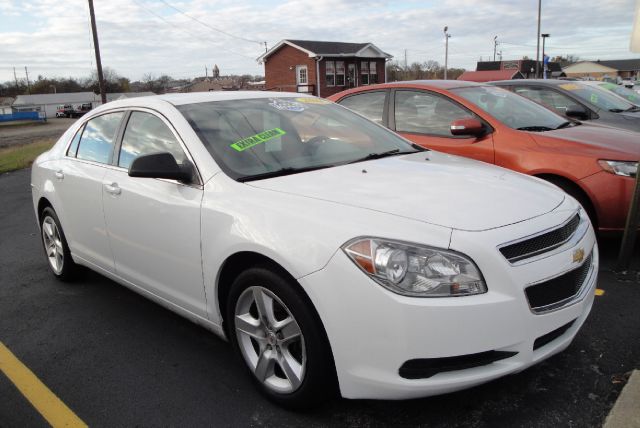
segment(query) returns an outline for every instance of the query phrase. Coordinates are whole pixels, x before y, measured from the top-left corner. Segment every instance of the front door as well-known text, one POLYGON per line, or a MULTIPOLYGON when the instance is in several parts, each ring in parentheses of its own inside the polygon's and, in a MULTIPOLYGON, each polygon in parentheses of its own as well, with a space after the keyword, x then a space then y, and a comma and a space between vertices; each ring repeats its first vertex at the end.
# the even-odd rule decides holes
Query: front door
POLYGON ((348 87, 352 88, 357 86, 357 82, 356 79, 357 75, 356 70, 356 65, 352 63, 353 64, 348 64, 348 87))
POLYGON ((480 137, 457 137, 452 135, 450 131, 450 123, 459 119, 474 118, 479 119, 475 115, 447 97, 443 95, 425 91, 404 89, 394 91, 395 95, 392 99, 389 109, 393 112, 391 116, 394 121, 389 127, 409 140, 424 147, 448 153, 476 159, 489 163, 495 163, 493 139, 490 133, 480 137))
POLYGON ((203 191, 200 185, 188 185, 175 181, 149 178, 129 177, 127 171, 132 161, 138 156, 155 152, 170 152, 179 164, 189 161, 175 134, 164 120, 150 112, 134 111, 129 118, 123 135, 120 149, 116 160, 118 168, 109 170, 103 180, 104 194, 103 198, 105 219, 117 274, 134 285, 171 302, 197 315, 206 317, 206 307, 202 274, 200 213, 203 191))

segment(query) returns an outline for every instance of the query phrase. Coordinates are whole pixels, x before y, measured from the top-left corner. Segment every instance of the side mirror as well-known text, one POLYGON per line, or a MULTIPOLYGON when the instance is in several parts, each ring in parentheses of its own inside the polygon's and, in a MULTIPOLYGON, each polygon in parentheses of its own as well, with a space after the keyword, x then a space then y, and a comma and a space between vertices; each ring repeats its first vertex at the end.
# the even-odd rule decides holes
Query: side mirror
POLYGON ((581 120, 585 120, 589 118, 589 115, 587 110, 584 106, 575 104, 567 107, 565 114, 567 117, 581 120))
POLYGON ((135 159, 130 166, 127 174, 131 177, 157 178, 177 180, 186 183, 192 182, 193 170, 190 163, 186 163, 181 166, 178 165, 173 155, 167 152, 162 152, 139 156, 135 159))
POLYGON ((452 135, 457 136, 480 136, 485 133, 485 129, 482 123, 478 119, 472 118, 462 119, 454 120, 450 125, 450 131, 452 135))

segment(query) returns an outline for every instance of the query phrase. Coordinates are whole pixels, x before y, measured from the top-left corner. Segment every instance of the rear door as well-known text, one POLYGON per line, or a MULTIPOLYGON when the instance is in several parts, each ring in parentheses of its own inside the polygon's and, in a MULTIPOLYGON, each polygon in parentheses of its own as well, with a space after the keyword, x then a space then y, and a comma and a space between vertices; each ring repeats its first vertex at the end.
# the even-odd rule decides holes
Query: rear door
POLYGON ((206 317, 206 308, 202 274, 200 213, 203 191, 199 177, 194 177, 193 184, 186 184, 171 180, 133 177, 128 177, 128 169, 134 159, 140 155, 161 152, 170 152, 179 164, 192 161, 177 134, 167 120, 153 111, 132 111, 128 117, 114 163, 116 167, 108 171, 102 182, 104 192, 104 212, 117 275, 135 285, 198 315, 206 317))
POLYGON ((343 98, 338 101, 339 104, 350 109, 372 121, 384 126, 388 126, 387 117, 387 101, 389 90, 376 90, 357 93, 343 98))
POLYGON ((494 163, 494 148, 492 135, 490 132, 480 137, 453 136, 450 131, 451 122, 459 119, 474 118, 481 120, 478 116, 444 95, 422 90, 406 89, 396 89, 391 92, 391 98, 389 102, 389 128, 415 143, 425 147, 444 152, 476 159, 490 163, 494 163))
POLYGON ((65 156, 60 162, 55 172, 56 180, 56 190, 61 202, 63 228, 73 256, 113 273, 113 260, 107 235, 103 212, 102 193, 102 181, 110 167, 114 146, 124 113, 120 111, 108 113, 92 118, 77 132, 68 148, 65 156))

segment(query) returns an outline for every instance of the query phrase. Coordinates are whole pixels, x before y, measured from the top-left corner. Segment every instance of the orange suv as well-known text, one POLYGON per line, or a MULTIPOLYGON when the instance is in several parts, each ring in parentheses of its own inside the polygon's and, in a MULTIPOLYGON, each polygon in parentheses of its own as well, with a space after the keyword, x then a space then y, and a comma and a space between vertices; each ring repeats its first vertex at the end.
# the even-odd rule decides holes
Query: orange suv
POLYGON ((588 212, 595 226, 601 231, 620 231, 624 228, 640 157, 640 133, 570 121, 525 98, 498 87, 469 82, 440 80, 400 82, 359 87, 333 95, 329 99, 395 131, 414 143, 427 148, 476 159, 538 177, 555 184, 577 199, 588 212))

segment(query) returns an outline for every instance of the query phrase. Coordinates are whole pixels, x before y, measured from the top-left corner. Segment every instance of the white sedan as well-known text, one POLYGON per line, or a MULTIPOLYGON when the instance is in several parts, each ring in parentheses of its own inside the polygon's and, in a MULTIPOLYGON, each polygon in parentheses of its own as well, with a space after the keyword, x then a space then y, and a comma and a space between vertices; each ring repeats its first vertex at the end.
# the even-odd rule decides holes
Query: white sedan
POLYGON ((256 92, 172 94, 116 101, 97 108, 72 125, 51 150, 37 158, 32 170, 32 196, 48 263, 53 274, 62 280, 71 280, 83 264, 228 339, 263 393, 276 402, 292 407, 309 406, 337 391, 346 398, 403 399, 456 391, 522 370, 566 348, 582 326, 592 306, 598 268, 598 250, 589 218, 574 199, 543 181, 479 162, 422 149, 335 103, 299 94, 256 92))

